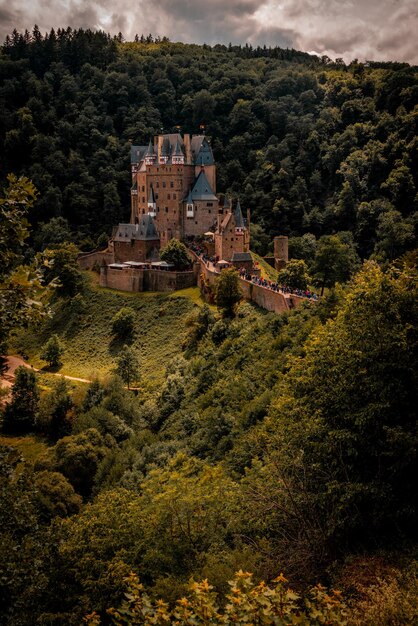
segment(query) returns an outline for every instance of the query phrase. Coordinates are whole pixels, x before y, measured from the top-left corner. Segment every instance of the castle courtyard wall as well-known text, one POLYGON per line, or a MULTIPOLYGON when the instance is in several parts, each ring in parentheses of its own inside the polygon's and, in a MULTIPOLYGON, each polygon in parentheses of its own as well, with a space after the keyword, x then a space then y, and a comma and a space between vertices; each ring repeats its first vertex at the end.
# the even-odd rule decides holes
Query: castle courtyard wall
POLYGON ((95 251, 88 253, 83 253, 79 255, 77 260, 79 266, 81 270, 90 270, 96 267, 100 267, 104 263, 107 265, 114 262, 114 255, 112 251, 105 250, 107 251, 95 251))
POLYGON ((124 291, 135 292, 151 291, 160 292, 170 292, 195 286, 196 284, 196 273, 193 271, 187 271, 181 272, 151 269, 129 268, 131 267, 122 268, 102 267, 100 277, 100 286, 124 291))

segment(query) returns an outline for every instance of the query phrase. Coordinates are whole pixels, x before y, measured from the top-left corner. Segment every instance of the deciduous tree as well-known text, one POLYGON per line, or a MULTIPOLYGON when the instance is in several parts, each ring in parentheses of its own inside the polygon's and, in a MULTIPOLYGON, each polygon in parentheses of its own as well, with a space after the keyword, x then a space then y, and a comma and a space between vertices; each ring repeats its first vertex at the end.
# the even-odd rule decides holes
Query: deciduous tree
POLYGON ((216 283, 215 290, 215 303, 222 312, 223 316, 231 318, 234 317, 237 305, 242 300, 243 296, 239 281, 239 276, 237 270, 234 268, 229 268, 222 271, 216 283))

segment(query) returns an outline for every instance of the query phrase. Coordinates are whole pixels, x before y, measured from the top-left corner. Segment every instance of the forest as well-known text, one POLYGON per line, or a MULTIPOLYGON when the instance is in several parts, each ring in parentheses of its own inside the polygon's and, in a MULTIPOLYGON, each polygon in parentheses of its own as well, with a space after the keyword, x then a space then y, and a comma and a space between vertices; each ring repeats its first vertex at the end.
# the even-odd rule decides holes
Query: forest
POLYGON ((418 309, 416 232, 417 206, 416 68, 396 63, 345 63, 278 48, 190 45, 141 37, 132 43, 97 32, 63 29, 43 36, 35 26, 33 32, 8 36, 0 54, 1 145, 0 248, 0 352, 20 355, 30 366, 17 368, 7 404, 0 396, 0 622, 8 626, 68 626, 108 624, 273 624, 399 626, 418 623, 417 470, 418 309), (197 289, 175 294, 126 294, 98 288, 96 275, 78 270, 77 252, 103 245, 115 222, 128 219, 130 188, 129 148, 163 129, 196 133, 203 124, 218 165, 218 191, 238 197, 251 214, 254 252, 267 254, 273 235, 288 234, 291 257, 304 261, 313 280, 325 282, 321 270, 327 263, 333 277, 320 300, 279 316, 241 301, 226 315, 226 308, 203 303, 197 289), (83 378, 78 381, 62 378, 60 373, 83 378))
MULTIPOLYGON (((11 172, 28 176, 41 194, 28 219, 34 228, 55 218, 65 219, 83 250, 95 245, 98 236, 129 217, 129 144, 147 145, 151 136, 164 130, 197 133, 204 126, 218 164, 218 191, 239 197, 244 211, 250 208, 254 227, 253 240, 259 253, 266 254, 273 235, 282 234, 297 238, 308 234, 317 238, 339 232, 350 232, 362 261, 372 255, 381 262, 390 261, 414 246, 416 239, 418 166, 417 156, 416 109, 418 90, 416 68, 400 63, 345 63, 290 50, 229 46, 198 46, 143 38, 129 44, 100 32, 64 29, 43 36, 35 26, 33 33, 13 33, 2 46, 0 60, 0 168, 2 177, 11 172)), ((294 256, 310 257, 311 248, 298 238, 294 246, 294 256)))

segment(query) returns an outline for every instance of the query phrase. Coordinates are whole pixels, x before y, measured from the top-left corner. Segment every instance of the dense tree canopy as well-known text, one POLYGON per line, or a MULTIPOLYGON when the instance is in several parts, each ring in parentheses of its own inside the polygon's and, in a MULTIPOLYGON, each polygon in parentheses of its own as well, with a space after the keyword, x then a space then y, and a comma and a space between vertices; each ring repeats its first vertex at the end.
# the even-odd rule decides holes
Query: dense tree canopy
MULTIPOLYGON (((291 50, 229 46, 198 46, 144 38, 128 44, 99 32, 64 29, 43 36, 36 27, 32 33, 13 33, 2 48, 0 59, 1 146, 0 161, 3 175, 10 171, 27 174, 42 193, 30 215, 30 223, 47 225, 51 219, 67 219, 81 245, 93 247, 98 235, 129 216, 129 144, 147 144, 151 135, 180 126, 182 131, 196 133, 203 123, 218 164, 218 190, 239 197, 243 206, 251 209, 253 220, 260 230, 257 237, 265 252, 267 240, 278 233, 299 236, 309 232, 318 237, 351 230, 363 259, 375 250, 385 261, 414 246, 416 234, 417 191, 416 134, 414 107, 417 102, 416 73, 408 64, 339 63, 291 50), (390 241, 396 232, 396 250, 390 241)), ((45 225, 36 240, 41 246, 49 232, 45 225)), ((58 231, 49 233, 54 244, 60 237, 58 231)))

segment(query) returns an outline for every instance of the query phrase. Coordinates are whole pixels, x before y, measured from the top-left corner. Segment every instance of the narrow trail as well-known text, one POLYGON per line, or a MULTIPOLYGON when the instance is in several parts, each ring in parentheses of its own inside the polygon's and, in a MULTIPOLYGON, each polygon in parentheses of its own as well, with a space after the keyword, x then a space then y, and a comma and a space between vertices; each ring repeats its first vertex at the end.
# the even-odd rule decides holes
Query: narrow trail
MULTIPOLYGON (((0 387, 11 388, 14 382, 15 376, 15 371, 20 365, 36 372, 40 372, 59 377, 72 381, 86 383, 91 383, 93 380, 78 377, 74 377, 69 375, 65 375, 58 372, 50 372, 34 367, 20 357, 11 355, 4 358, 7 365, 7 369, 1 377, 0 375, 0 387)), ((136 391, 140 389, 140 387, 134 387, 130 386, 129 391, 136 391)), ((124 388, 128 390, 128 387, 124 388)))
POLYGON ((88 379, 76 377, 71 376, 62 374, 58 372, 50 372, 36 368, 32 366, 20 357, 14 356, 7 356, 5 360, 7 365, 7 369, 0 379, 1 386, 7 387, 11 387, 14 381, 15 375, 15 371, 19 366, 23 366, 36 372, 42 372, 59 377, 78 382, 91 383, 92 381, 88 379))

